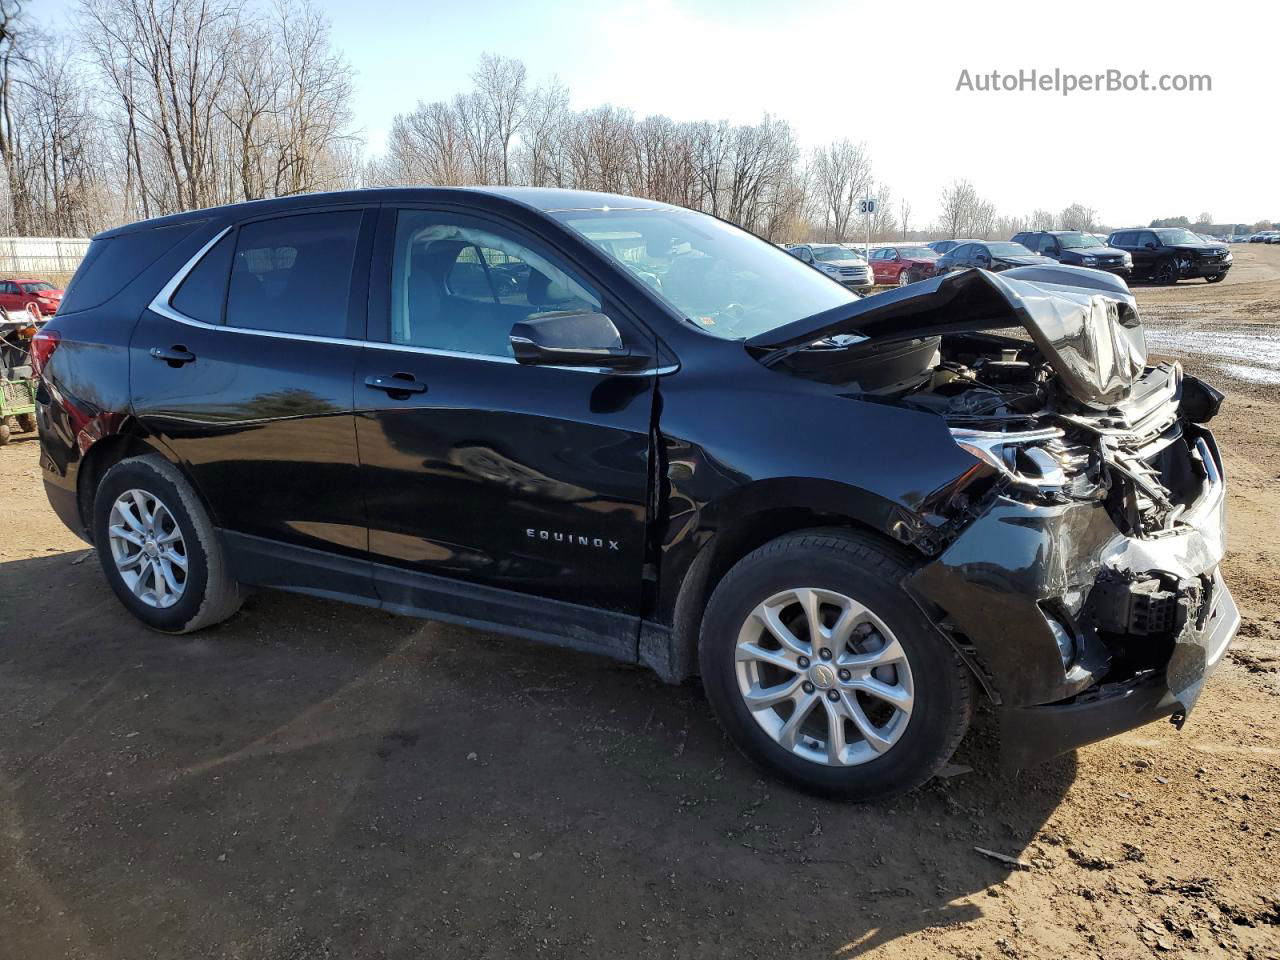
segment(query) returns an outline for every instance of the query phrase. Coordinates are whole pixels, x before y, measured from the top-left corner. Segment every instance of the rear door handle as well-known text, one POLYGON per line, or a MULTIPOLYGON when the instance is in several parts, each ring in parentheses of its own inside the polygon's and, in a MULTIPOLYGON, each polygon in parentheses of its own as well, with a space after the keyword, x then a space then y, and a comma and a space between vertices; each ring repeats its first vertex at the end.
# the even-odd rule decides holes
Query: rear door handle
POLYGON ((426 392, 428 386, 407 373, 398 373, 386 376, 369 376, 364 380, 367 387, 384 391, 393 396, 397 394, 413 394, 426 392))
POLYGON ((150 357, 164 361, 174 368, 196 361, 196 355, 188 350, 182 345, 175 345, 169 348, 152 347, 150 351, 150 357))

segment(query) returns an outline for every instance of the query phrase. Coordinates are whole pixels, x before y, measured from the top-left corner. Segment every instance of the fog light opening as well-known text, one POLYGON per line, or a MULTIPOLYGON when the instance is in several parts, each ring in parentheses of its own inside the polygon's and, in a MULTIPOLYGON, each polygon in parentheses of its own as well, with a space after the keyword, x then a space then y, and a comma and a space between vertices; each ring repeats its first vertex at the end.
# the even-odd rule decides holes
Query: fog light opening
POLYGON ((1069 671, 1077 659, 1078 650, 1076 640, 1072 631, 1052 614, 1045 612, 1045 617, 1057 645, 1064 672, 1069 671))

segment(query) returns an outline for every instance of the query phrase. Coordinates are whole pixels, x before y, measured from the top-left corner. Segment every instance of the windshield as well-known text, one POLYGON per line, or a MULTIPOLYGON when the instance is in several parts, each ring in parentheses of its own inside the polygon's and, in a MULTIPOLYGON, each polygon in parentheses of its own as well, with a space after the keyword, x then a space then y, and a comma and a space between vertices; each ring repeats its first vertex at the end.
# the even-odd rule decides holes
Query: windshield
POLYGON ((1078 233, 1059 234, 1057 238, 1062 248, 1067 249, 1079 249, 1105 246, 1100 240, 1091 234, 1078 233))
POLYGON ((22 285, 25 292, 30 293, 34 293, 47 291, 51 291, 55 289, 52 284, 45 282, 27 283, 22 285))
POLYGON ((1190 231, 1183 229, 1167 229, 1155 229, 1156 234, 1164 244, 1200 244, 1204 242, 1200 238, 1190 231))
POLYGON ((594 245, 657 292, 681 315, 706 331, 727 339, 746 339, 823 311, 859 300, 858 296, 778 247, 732 225, 703 214, 676 209, 624 210, 570 210, 550 214, 594 245), (619 236, 633 236, 637 239, 619 244, 619 236))
POLYGON ((898 251, 901 257, 913 259, 927 259, 931 260, 935 259, 939 256, 936 251, 927 247, 921 246, 919 247, 899 247, 898 251))
POLYGON ((990 243, 986 244, 992 255, 998 257, 1021 256, 1028 256, 1033 255, 1030 250, 1021 244, 1009 242, 1002 242, 1000 243, 990 243))
POLYGON ((846 261, 854 260, 859 258, 859 254, 854 250, 837 246, 813 246, 811 249, 816 260, 827 262, 846 261))

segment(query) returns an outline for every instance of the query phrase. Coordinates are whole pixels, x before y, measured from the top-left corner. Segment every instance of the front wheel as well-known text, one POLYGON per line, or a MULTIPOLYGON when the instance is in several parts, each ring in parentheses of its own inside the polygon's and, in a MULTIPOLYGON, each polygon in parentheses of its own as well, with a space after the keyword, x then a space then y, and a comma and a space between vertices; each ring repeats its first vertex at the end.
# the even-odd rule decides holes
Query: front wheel
POLYGON ((33 432, 37 430, 37 421, 34 413, 17 414, 17 422, 21 431, 26 432, 33 432))
POLYGON ((123 605, 146 625, 160 632, 182 634, 213 625, 231 616, 239 608, 242 598, 240 585, 230 576, 215 529, 193 489, 178 470, 157 454, 126 459, 109 468, 98 487, 94 502, 93 539, 105 577, 123 605))
POLYGON ((906 286, 910 284, 911 280, 908 269, 904 269, 898 274, 898 286, 906 286))
POLYGON ((1225 272, 1205 277, 1207 283, 1218 283, 1225 279, 1225 272))
POLYGON ((734 743, 754 762, 807 790, 849 800, 869 800, 900 794, 924 783, 949 759, 967 729, 972 709, 972 681, 961 659, 900 586, 908 568, 875 540, 837 529, 787 535, 762 546, 735 565, 715 589, 704 617, 700 647, 701 673, 710 703, 734 743))

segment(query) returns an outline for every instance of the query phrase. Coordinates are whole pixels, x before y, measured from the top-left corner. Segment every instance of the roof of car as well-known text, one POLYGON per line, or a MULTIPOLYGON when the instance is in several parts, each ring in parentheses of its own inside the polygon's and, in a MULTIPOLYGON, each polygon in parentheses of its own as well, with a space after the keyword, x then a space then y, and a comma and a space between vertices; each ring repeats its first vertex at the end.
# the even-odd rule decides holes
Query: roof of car
POLYGON ((193 210, 141 221, 109 229, 96 236, 101 237, 187 222, 228 216, 234 211, 249 209, 266 214, 327 204, 421 201, 425 199, 461 200, 469 194, 482 194, 543 212, 615 209, 682 209, 662 202, 610 193, 552 188, 505 186, 388 186, 342 191, 318 192, 262 199, 193 210))
POLYGON ((0 282, 25 283, 46 282, 34 277, 0 277, 0 282))

